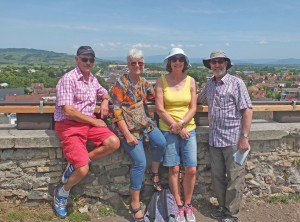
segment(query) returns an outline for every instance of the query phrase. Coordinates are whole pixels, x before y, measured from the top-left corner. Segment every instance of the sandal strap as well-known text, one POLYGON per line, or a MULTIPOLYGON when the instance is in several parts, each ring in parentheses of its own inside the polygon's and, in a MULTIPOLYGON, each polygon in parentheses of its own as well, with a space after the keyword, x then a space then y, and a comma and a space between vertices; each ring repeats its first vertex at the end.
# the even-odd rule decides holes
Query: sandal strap
POLYGON ((139 208, 133 209, 131 208, 130 210, 134 215, 140 211, 142 210, 140 206, 139 208))
POLYGON ((152 171, 151 175, 152 179, 154 177, 159 177, 159 173, 153 173, 152 171))
POLYGON ((135 222, 144 222, 144 217, 136 218, 135 219, 135 214, 142 210, 141 207, 134 209, 132 209, 131 205, 130 207, 130 211, 135 222))

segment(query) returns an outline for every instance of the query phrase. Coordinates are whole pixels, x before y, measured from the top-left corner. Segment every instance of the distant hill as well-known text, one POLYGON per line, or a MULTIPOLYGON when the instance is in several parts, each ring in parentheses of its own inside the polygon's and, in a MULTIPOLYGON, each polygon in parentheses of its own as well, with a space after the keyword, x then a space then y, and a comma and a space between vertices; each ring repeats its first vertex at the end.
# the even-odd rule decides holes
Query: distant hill
MULTIPOLYGON (((231 59, 234 64, 237 65, 246 65, 244 64, 254 65, 258 64, 261 65, 265 64, 266 65, 300 65, 300 59, 290 58, 286 59, 244 59, 246 60, 238 59, 231 59)), ((159 55, 147 56, 146 54, 145 59, 146 63, 160 63, 162 64, 164 59, 167 55, 159 55)), ((202 64, 202 62, 203 58, 197 58, 189 57, 190 61, 192 65, 195 64, 202 64)), ((120 61, 125 62, 126 58, 120 57, 107 57, 106 60, 116 61, 120 61)))
MULTIPOLYGON (((30 64, 37 65, 74 65, 74 55, 70 55, 65 53, 57 53, 52 51, 40 50, 36 49, 16 48, 0 48, 0 64, 7 64, 26 65, 30 64)), ((290 58, 285 59, 248 59, 244 60, 240 59, 232 59, 232 62, 236 65, 246 65, 244 64, 253 65, 257 64, 262 65, 300 65, 300 59, 290 58)), ((146 63, 157 63, 162 64, 164 59, 167 55, 154 55, 152 56, 145 56, 146 63)), ((100 59, 96 58, 96 62, 118 62, 126 62, 126 57, 105 57, 107 58, 100 59)), ((193 64, 202 64, 202 58, 190 58, 190 62, 193 64)))
POLYGON ((42 65, 61 65, 74 64, 74 56, 63 53, 58 53, 50 51, 33 49, 17 48, 7 48, 5 49, 0 49, 0 64, 16 64, 23 65, 27 64, 42 65))
POLYGON ((299 65, 300 63, 300 59, 290 58, 286 59, 247 59, 249 60, 232 59, 233 63, 236 64, 258 64, 275 65, 299 65))
MULTIPOLYGON (((51 51, 33 49, 19 48, 8 48, 2 49, 0 47, 0 64, 5 64, 26 65, 30 64, 37 65, 74 65, 75 63, 74 59, 74 55, 70 55, 65 53, 58 53, 51 51)), ((104 60, 96 59, 98 61, 102 61, 104 60)))

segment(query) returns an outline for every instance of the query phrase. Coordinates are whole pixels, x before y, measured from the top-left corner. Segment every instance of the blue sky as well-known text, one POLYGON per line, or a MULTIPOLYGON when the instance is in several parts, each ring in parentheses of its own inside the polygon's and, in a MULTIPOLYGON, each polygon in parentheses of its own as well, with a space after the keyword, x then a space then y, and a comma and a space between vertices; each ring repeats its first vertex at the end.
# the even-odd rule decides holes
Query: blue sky
POLYGON ((132 0, 7 0, 1 2, 0 25, 0 48, 30 48, 46 50, 74 55, 79 45, 91 45, 94 49, 98 58, 119 57, 125 56, 130 48, 137 47, 142 49, 146 57, 152 55, 167 55, 171 47, 182 47, 189 56, 195 58, 205 58, 209 56, 210 52, 216 49, 223 49, 229 57, 237 59, 282 58, 300 58, 300 0, 294 0, 221 0, 142 0, 138 1, 132 0))

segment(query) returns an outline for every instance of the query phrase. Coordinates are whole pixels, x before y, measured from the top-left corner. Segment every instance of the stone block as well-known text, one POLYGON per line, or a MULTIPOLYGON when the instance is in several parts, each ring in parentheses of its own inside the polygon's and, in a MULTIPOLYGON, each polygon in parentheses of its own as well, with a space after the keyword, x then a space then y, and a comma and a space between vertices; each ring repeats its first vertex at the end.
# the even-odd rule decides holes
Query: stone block
POLYGON ((16 169, 17 167, 17 166, 16 162, 10 161, 10 160, 8 161, 0 161, 0 172, 3 171, 16 169))
POLYGON ((43 166, 49 165, 47 164, 51 161, 48 159, 35 159, 28 161, 29 160, 24 161, 20 161, 19 164, 20 167, 23 168, 38 166, 38 167, 43 166))
POLYGON ((273 114, 273 120, 277 122, 284 123, 293 123, 300 122, 300 112, 282 111, 274 111, 273 114))
POLYGON ((112 179, 114 183, 123 183, 127 181, 125 176, 116 176, 118 177, 113 177, 112 179))
POLYGON ((61 166, 57 165, 59 166, 55 166, 43 167, 37 167, 37 172, 43 173, 44 172, 48 172, 57 171, 61 170, 61 166))
POLYGON ((127 166, 122 166, 121 169, 119 165, 115 166, 114 168, 110 168, 110 170, 107 170, 107 175, 111 175, 109 176, 114 177, 125 175, 129 173, 129 167, 127 166))
POLYGON ((44 114, 36 113, 17 113, 17 120, 18 118, 17 125, 17 129, 22 130, 37 130, 50 129, 54 129, 54 123, 53 114, 51 113, 42 113, 44 114))
POLYGON ((28 199, 31 200, 48 200, 52 198, 48 193, 48 191, 41 191, 35 190, 31 190, 28 195, 28 199))

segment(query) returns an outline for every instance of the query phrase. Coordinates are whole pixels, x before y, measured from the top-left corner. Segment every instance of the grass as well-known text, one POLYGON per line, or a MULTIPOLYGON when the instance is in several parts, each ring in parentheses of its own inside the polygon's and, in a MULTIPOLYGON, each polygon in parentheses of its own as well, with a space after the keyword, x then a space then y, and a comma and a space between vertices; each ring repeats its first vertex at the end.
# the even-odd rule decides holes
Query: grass
POLYGON ((293 162, 293 165, 296 166, 300 166, 300 159, 295 160, 297 159, 295 159, 293 162))
MULTIPOLYGON (((6 203, 0 203, 0 221, 7 222, 36 222, 53 221, 57 221, 58 219, 54 214, 50 204, 44 204, 46 203, 35 205, 36 206, 24 207, 17 206, 11 202, 10 204, 6 203)), ((91 221, 92 217, 90 212, 86 213, 80 213, 77 209, 83 205, 78 197, 73 197, 71 201, 71 205, 69 208, 69 214, 64 221, 71 222, 82 222, 91 221), (76 200, 78 202, 72 202, 76 200)), ((112 206, 103 204, 95 207, 95 212, 101 217, 110 217, 116 215, 116 210, 112 206)))
POLYGON ((98 212, 100 217, 104 217, 115 216, 116 212, 114 208, 112 206, 108 205, 104 205, 106 204, 102 205, 98 208, 98 212))
POLYGON ((300 194, 281 194, 279 195, 275 195, 266 197, 266 202, 271 203, 282 203, 287 204, 291 201, 293 201, 300 202, 300 194))
POLYGON ((3 209, 2 207, 0 210, 0 215, 1 221, 14 222, 33 221, 37 222, 48 221, 52 220, 54 217, 53 212, 45 210, 44 208, 36 208, 32 207, 28 208, 23 208, 17 207, 15 208, 3 209))
POLYGON ((68 217, 68 221, 73 222, 81 222, 90 221, 91 219, 91 217, 86 213, 82 213, 75 211, 71 213, 68 217))

